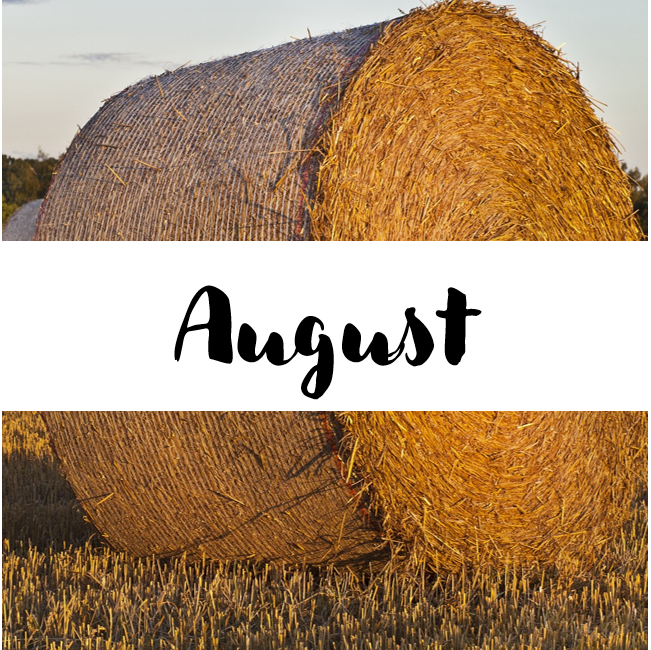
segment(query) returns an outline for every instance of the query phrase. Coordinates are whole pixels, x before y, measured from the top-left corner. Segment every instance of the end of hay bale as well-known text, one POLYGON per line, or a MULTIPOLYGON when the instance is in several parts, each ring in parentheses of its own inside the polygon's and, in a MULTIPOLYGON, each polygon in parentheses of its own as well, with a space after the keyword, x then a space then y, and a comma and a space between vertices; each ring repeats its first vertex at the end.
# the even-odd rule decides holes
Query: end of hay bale
POLYGON ((325 153, 318 180, 318 200, 314 210, 314 237, 327 240, 640 240, 641 230, 633 214, 628 183, 618 163, 615 146, 606 126, 597 116, 574 71, 549 44, 505 9, 482 1, 450 0, 414 12, 391 24, 356 75, 321 145, 325 153))
POLYGON ((647 444, 648 414, 639 412, 351 412, 338 415, 348 434, 348 456, 354 447, 354 468, 370 497, 371 508, 389 540, 395 540, 414 557, 439 570, 455 570, 465 565, 490 564, 502 567, 505 563, 557 565, 567 561, 579 566, 592 564, 605 544, 619 533, 647 472, 647 444))

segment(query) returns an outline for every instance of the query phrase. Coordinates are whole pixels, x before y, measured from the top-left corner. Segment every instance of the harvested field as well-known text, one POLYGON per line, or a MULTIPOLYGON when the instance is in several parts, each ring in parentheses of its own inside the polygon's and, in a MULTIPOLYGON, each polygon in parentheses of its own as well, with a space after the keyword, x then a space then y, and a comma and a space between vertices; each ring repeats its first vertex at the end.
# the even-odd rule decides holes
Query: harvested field
POLYGON ((492 649, 534 648, 635 649, 648 647, 648 610, 647 509, 644 492, 634 500, 632 517, 622 531, 604 546, 596 565, 584 572, 545 570, 540 567, 463 570, 441 576, 422 570, 407 571, 390 565, 378 573, 358 573, 344 568, 316 570, 246 562, 192 562, 183 556, 165 560, 151 558, 135 559, 106 547, 81 515, 48 444, 43 423, 35 413, 3 413, 3 647, 63 649, 192 648, 369 648, 385 650, 416 648, 492 649))

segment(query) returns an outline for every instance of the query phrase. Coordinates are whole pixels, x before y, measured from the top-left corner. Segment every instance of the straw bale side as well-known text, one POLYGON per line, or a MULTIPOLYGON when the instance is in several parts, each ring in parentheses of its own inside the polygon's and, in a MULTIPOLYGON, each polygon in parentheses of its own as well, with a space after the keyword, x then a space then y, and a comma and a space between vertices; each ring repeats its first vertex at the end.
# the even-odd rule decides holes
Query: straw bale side
POLYGON ((112 545, 138 555, 205 555, 216 558, 251 558, 315 564, 356 564, 389 558, 391 549, 441 571, 454 570, 465 564, 562 563, 588 567, 609 539, 619 532, 646 477, 648 414, 637 412, 350 412, 335 414, 297 412, 45 412, 44 417, 65 474, 93 522, 112 545))
POLYGON ((42 412, 63 471, 91 520, 112 546, 140 556, 153 554, 165 557, 186 553, 191 557, 252 558, 314 564, 355 564, 384 556, 377 534, 343 477, 341 464, 333 449, 338 425, 331 415, 304 412, 42 412))
POLYGON ((597 118, 573 68, 559 57, 558 52, 503 7, 498 8, 484 1, 448 0, 391 23, 349 86, 323 144, 325 156, 319 171, 319 200, 313 211, 314 237, 324 240, 639 240, 642 232, 633 213, 627 179, 620 169, 608 128, 597 118))
POLYGON ((371 500, 371 511, 381 523, 385 537, 395 541, 406 552, 438 569, 454 570, 465 564, 522 562, 591 564, 607 540, 621 531, 621 525, 630 513, 631 500, 639 494, 640 485, 645 484, 648 468, 648 414, 640 412, 351 412, 338 415, 348 434, 343 442, 354 455, 354 474, 371 500))
POLYGON ((58 169, 40 217, 37 239, 46 240, 298 240, 310 238, 307 201, 313 199, 317 160, 310 152, 323 132, 349 78, 381 32, 379 24, 290 43, 268 49, 197 65, 143 80, 110 98, 74 139, 58 169))

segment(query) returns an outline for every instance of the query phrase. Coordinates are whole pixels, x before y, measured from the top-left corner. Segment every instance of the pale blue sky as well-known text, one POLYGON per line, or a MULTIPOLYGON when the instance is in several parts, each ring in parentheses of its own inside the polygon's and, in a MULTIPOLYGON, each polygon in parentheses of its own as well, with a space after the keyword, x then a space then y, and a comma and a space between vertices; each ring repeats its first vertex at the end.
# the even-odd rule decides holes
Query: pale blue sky
MULTIPOLYGON (((417 0, 302 0, 227 2, 220 0, 91 0, 2 0, 3 108, 2 152, 16 156, 34 155, 39 146, 54 156, 63 152, 76 132, 99 108, 103 99, 144 77, 188 62, 196 63, 286 42, 293 37, 306 37, 308 27, 314 35, 393 18, 420 4, 417 0)), ((555 48, 562 45, 566 58, 581 65, 581 81, 593 97, 607 104, 602 116, 617 133, 626 150, 621 157, 631 165, 647 171, 648 129, 647 0, 515 0, 511 3, 520 19, 529 25, 545 21, 544 36, 555 48)))

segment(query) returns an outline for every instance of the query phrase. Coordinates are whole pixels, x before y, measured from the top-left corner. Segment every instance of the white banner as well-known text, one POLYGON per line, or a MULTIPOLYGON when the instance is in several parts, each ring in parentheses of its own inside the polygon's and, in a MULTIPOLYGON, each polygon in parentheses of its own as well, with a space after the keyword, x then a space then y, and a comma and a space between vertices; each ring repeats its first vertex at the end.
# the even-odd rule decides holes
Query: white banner
POLYGON ((2 409, 85 410, 386 410, 599 410, 648 409, 648 245, 643 243, 456 242, 356 243, 193 242, 147 243, 6 243, 1 246, 3 289, 2 409), (245 360, 259 354, 273 331, 269 356, 281 365, 273 365, 265 355, 255 362, 245 360), (385 335, 376 337, 372 352, 361 361, 376 332, 385 335), (203 287, 209 287, 189 310, 192 300, 203 287), (210 322, 210 329, 191 329, 210 322), (187 313, 187 333, 181 335, 187 313))

